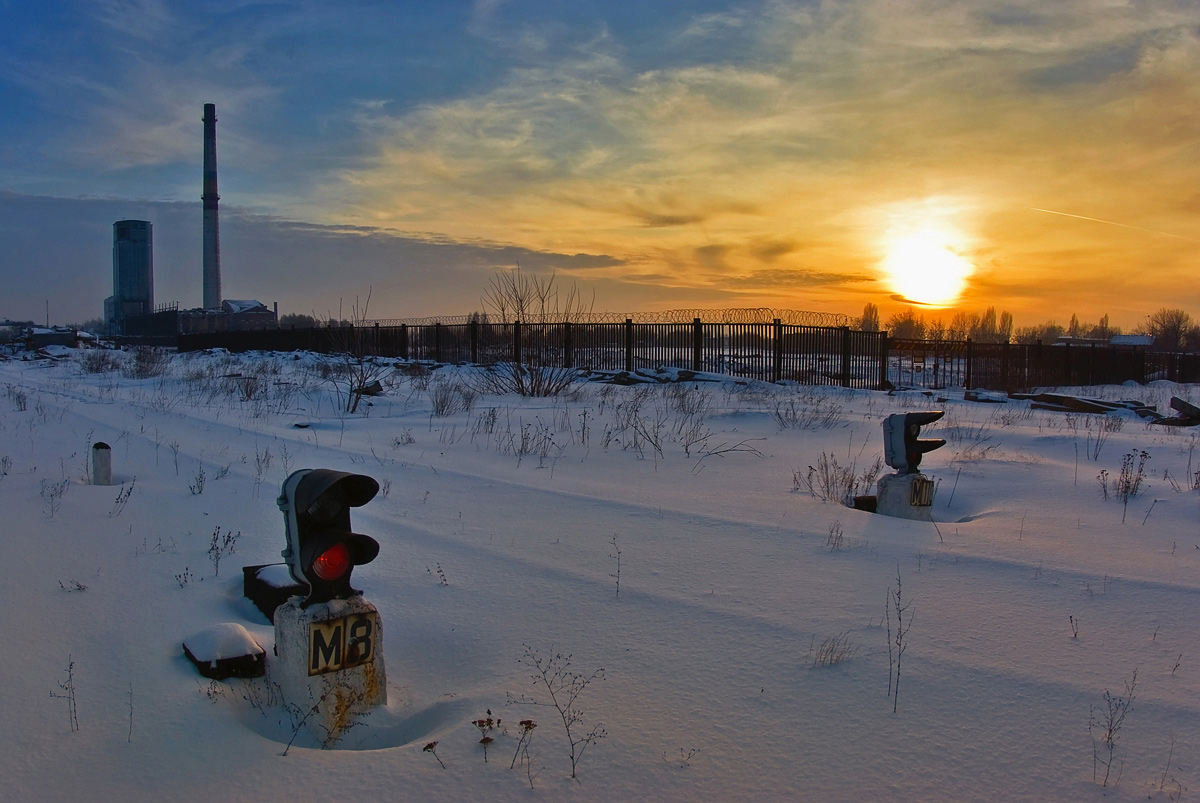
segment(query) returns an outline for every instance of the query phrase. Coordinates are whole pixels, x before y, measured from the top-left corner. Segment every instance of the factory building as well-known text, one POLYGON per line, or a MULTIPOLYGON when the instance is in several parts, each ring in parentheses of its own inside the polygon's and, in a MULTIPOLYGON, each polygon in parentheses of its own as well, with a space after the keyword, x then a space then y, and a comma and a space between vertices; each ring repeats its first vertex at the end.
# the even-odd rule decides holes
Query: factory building
POLYGON ((111 334, 164 339, 182 333, 237 331, 278 328, 278 311, 254 300, 230 300, 221 298, 221 272, 216 147, 216 119, 215 104, 204 104, 203 122, 202 229, 202 308, 180 310, 177 303, 154 308, 151 224, 145 221, 120 221, 114 224, 114 295, 105 301, 105 317, 111 334))
POLYGON ((123 220, 113 223, 113 295, 105 300, 105 320, 111 333, 124 334, 126 320, 133 317, 148 315, 154 313, 153 294, 153 248, 152 223, 141 220, 123 220))

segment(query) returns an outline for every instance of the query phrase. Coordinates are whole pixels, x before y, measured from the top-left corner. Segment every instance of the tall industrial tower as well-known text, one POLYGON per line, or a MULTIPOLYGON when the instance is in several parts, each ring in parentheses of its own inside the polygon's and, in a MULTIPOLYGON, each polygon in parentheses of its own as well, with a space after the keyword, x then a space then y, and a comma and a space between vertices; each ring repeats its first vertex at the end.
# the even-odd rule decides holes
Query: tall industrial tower
POLYGON ((218 197, 216 154, 216 123, 215 104, 209 103, 204 105, 204 147, 202 204, 203 208, 203 307, 208 310, 221 308, 221 290, 218 197))
POLYGON ((113 295, 105 301, 105 317, 111 333, 124 333, 124 319, 133 316, 150 315, 153 311, 153 260, 152 223, 140 220, 122 220, 113 223, 113 295))

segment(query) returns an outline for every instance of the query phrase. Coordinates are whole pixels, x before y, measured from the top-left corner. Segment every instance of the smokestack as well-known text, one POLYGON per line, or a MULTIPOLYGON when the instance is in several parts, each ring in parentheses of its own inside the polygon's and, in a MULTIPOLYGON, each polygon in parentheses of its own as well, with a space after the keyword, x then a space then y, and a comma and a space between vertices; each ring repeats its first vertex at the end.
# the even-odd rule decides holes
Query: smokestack
POLYGON ((204 134, 203 189, 202 201, 203 209, 203 308, 216 309, 221 306, 221 290, 218 201, 216 155, 216 123, 215 104, 209 103, 204 105, 204 134))

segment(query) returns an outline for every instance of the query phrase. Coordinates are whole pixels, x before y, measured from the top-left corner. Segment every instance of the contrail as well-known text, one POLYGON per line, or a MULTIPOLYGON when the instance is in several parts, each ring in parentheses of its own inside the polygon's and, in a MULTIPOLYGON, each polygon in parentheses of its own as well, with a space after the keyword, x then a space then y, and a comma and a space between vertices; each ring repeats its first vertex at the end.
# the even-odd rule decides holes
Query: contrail
POLYGON ((1117 222, 1047 209, 1030 207, 1030 210, 1106 224, 1135 230, 1153 234, 1181 239, 1193 242, 1200 242, 1198 239, 1172 233, 1159 231, 1117 222))

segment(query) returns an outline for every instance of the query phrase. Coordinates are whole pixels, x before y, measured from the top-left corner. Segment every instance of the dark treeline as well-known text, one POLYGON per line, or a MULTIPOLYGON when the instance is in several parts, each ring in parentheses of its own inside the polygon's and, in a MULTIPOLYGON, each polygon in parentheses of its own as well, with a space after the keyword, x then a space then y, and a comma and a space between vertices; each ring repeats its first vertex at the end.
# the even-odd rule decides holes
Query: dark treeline
MULTIPOLYGON (((894 314, 881 324, 878 307, 868 302, 859 321, 859 328, 865 331, 886 331, 891 337, 903 339, 941 341, 948 340, 970 340, 981 343, 1053 343, 1061 337, 1106 342, 1116 335, 1125 334, 1120 327, 1111 325, 1107 313, 1095 323, 1083 322, 1074 313, 1066 326, 1053 321, 1014 329, 1012 313, 989 307, 982 313, 958 311, 947 317, 927 316, 910 307, 894 314)), ((1200 325, 1184 310, 1164 307, 1151 314, 1128 334, 1148 335, 1154 338, 1154 350, 1170 352, 1200 352, 1200 325)))

